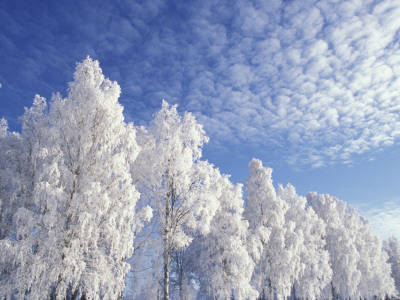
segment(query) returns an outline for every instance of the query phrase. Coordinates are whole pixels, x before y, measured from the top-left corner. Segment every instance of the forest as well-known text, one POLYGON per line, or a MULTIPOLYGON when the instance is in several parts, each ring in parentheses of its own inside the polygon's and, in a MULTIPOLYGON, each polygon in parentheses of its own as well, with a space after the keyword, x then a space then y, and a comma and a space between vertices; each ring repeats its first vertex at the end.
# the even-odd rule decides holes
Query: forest
POLYGON ((59 93, 53 95, 50 102, 36 94, 32 104, 21 117, 21 132, 9 132, 6 119, 0 120, 0 299, 281 299, 398 299, 400 290, 400 241, 394 237, 384 240, 375 235, 368 221, 349 205, 333 196, 311 192, 304 196, 298 195, 292 184, 273 186, 272 171, 256 158, 249 161, 247 182, 243 185, 231 183, 229 175, 221 174, 218 168, 202 158, 202 149, 208 138, 202 126, 190 112, 180 114, 175 106, 164 101, 148 127, 125 123, 122 106, 118 101, 121 91, 119 85, 104 77, 98 61, 88 58, 78 64, 65 98, 59 93))

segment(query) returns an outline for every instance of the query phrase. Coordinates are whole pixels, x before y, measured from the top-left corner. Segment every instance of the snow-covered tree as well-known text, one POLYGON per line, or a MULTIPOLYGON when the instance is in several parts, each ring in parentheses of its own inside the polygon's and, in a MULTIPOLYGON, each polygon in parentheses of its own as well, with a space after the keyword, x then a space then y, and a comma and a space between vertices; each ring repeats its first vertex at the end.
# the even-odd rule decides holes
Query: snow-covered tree
POLYGON ((347 213, 347 204, 332 196, 328 195, 321 195, 314 193, 308 193, 307 198, 308 203, 325 223, 326 227, 326 236, 325 238, 330 256, 330 262, 332 267, 333 275, 331 285, 331 297, 335 298, 339 296, 346 298, 354 298, 357 294, 357 287, 360 281, 361 273, 357 270, 358 252, 355 243, 356 237, 353 231, 344 226, 344 217, 347 213))
POLYGON ((8 132, 8 125, 5 119, 0 119, 0 204, 0 296, 12 293, 12 282, 13 280, 11 276, 12 272, 15 268, 14 264, 15 260, 10 250, 12 249, 13 245, 9 240, 11 238, 13 230, 13 225, 12 220, 17 208, 17 200, 18 196, 16 187, 18 182, 16 171, 14 158, 17 151, 13 146, 16 141, 19 145, 19 135, 14 135, 8 132))
POLYGON ((290 271, 283 268, 286 253, 285 246, 285 214, 288 208, 287 204, 277 197, 271 178, 272 169, 263 167, 262 162, 254 158, 249 164, 249 176, 246 183, 247 199, 244 214, 250 225, 251 243, 250 253, 253 255, 257 263, 253 277, 253 284, 261 295, 265 295, 265 288, 268 291, 269 299, 273 299, 274 290, 279 298, 290 295, 291 287, 290 280, 291 276, 290 271))
POLYGON ((28 207, 32 206, 32 196, 35 172, 37 166, 36 162, 37 158, 36 155, 37 149, 44 143, 43 130, 47 126, 46 121, 47 105, 45 99, 36 95, 31 108, 25 108, 25 113, 21 119, 23 125, 22 130, 22 134, 8 132, 7 127, 7 122, 3 119, 1 120, 0 139, 0 150, 2 154, 0 160, 0 199, 3 199, 1 209, 1 230, 0 239, 7 237, 9 235, 13 217, 19 207, 28 207))
POLYGON ((368 221, 356 214, 351 221, 356 222, 357 226, 351 226, 357 228, 357 240, 356 242, 359 253, 359 257, 358 268, 361 273, 361 279, 358 288, 361 298, 370 299, 376 297, 380 299, 389 298, 396 294, 394 281, 391 275, 391 268, 388 262, 388 257, 382 246, 382 241, 379 237, 375 235, 368 221))
POLYGON ((396 237, 392 236, 384 243, 384 248, 387 253, 389 258, 388 261, 390 263, 391 267, 391 272, 393 279, 394 279, 397 292, 397 297, 400 297, 400 242, 396 237))
POLYGON ((290 254, 287 258, 286 263, 291 270, 294 276, 291 280, 293 283, 294 298, 311 299, 318 299, 324 297, 323 293, 325 289, 331 282, 332 272, 329 262, 329 253, 325 249, 325 224, 316 214, 311 207, 307 207, 305 197, 297 195, 295 189, 292 185, 289 184, 284 188, 279 184, 278 193, 278 197, 287 203, 289 207, 285 215, 285 226, 289 228, 286 232, 285 246, 290 254))
MULTIPOLYGON (((321 195, 313 192, 307 194, 307 200, 309 204, 325 223, 326 227, 326 241, 327 249, 330 255, 330 262, 333 273, 331 285, 331 297, 335 298, 339 297, 348 298, 357 298, 358 294, 357 287, 361 279, 361 274, 357 267, 359 255, 356 245, 357 237, 353 228, 347 227, 345 224, 346 217, 351 217, 351 210, 349 213, 349 208, 345 202, 341 201, 335 197, 328 195, 321 195)), ((330 296, 327 292, 326 296, 330 296)))
POLYGON ((7 135, 8 131, 8 124, 6 120, 7 119, 1 118, 0 121, 0 139, 4 138, 7 135))
MULTIPOLYGON (((31 193, 33 206, 20 208, 14 217, 16 228, 17 250, 13 248, 14 254, 19 260, 17 269, 14 275, 15 287, 21 298, 43 299, 51 297, 60 298, 82 296, 92 299, 114 299, 121 295, 124 288, 124 278, 129 269, 129 265, 125 261, 132 253, 133 232, 137 223, 135 219, 135 204, 139 195, 133 184, 129 165, 137 156, 139 149, 135 141, 135 131, 132 125, 125 124, 122 112, 123 108, 118 102, 120 89, 117 83, 104 78, 98 62, 88 58, 77 66, 74 76, 74 82, 70 83, 68 97, 64 99, 58 94, 54 96, 49 109, 49 113, 36 116, 32 113, 26 113, 22 119, 24 128, 33 128, 25 138, 32 145, 33 168, 31 193), (41 123, 41 131, 35 124, 41 123)), ((44 99, 36 98, 33 108, 46 105, 44 99)))
POLYGON ((191 243, 194 232, 207 233, 210 229, 210 222, 218 206, 218 202, 215 198, 212 175, 215 173, 211 164, 200 160, 202 153, 202 144, 208 140, 201 125, 197 123, 193 115, 189 113, 185 113, 182 119, 179 115, 176 106, 170 107, 167 102, 163 101, 161 110, 157 112, 148 132, 147 145, 141 152, 134 166, 138 173, 135 180, 144 200, 148 202, 153 209, 153 218, 152 222, 157 228, 158 235, 153 236, 162 250, 163 259, 162 274, 163 282, 162 286, 164 299, 169 299, 170 264, 173 252, 179 249, 183 249, 191 243))
POLYGON ((197 247, 192 243, 196 240, 196 236, 192 242, 187 248, 174 250, 172 254, 171 265, 170 295, 172 299, 176 299, 187 300, 195 299, 198 293, 194 283, 196 279, 197 266, 196 264, 199 253, 194 247, 197 247))
POLYGON ((331 287, 331 292, 333 297, 351 298, 366 298, 370 299, 376 297, 383 299, 387 296, 390 297, 394 295, 394 284, 393 280, 390 276, 390 267, 387 262, 387 256, 382 250, 382 244, 379 238, 375 236, 368 222, 359 216, 357 211, 335 197, 328 195, 320 195, 313 192, 308 194, 307 198, 308 202, 314 209, 322 220, 324 220, 326 227, 326 239, 327 249, 330 255, 330 262, 333 272, 331 287))
POLYGON ((4 119, 1 121, 2 132, 0 140, 0 150, 2 154, 0 158, 0 200, 1 204, 0 219, 1 232, 0 245, 0 255, 3 259, 0 262, 0 296, 5 295, 11 295, 15 290, 16 285, 19 279, 15 274, 21 267, 19 256, 15 254, 20 252, 21 243, 17 243, 18 238, 16 228, 17 223, 15 221, 18 212, 24 209, 35 210, 35 205, 33 195, 36 170, 39 168, 37 151, 44 142, 45 138, 43 132, 47 126, 46 121, 47 105, 44 99, 36 95, 31 108, 25 108, 24 116, 21 118, 23 126, 21 134, 8 132, 6 123, 4 119))
POLYGON ((7 238, 9 236, 12 226, 12 216, 14 215, 16 208, 15 201, 17 194, 14 187, 15 187, 18 180, 14 163, 16 163, 15 158, 17 151, 21 147, 15 148, 16 144, 19 144, 19 135, 14 135, 8 132, 8 125, 6 119, 0 119, 0 154, 1 152, 0 161, 0 240, 7 238))
POLYGON ((211 222, 211 230, 209 234, 201 237, 194 242, 191 248, 198 252, 197 258, 196 269, 199 275, 200 289, 203 296, 212 299, 230 299, 231 296, 235 299, 255 299, 259 293, 252 287, 250 282, 255 264, 248 252, 247 246, 248 222, 242 218, 243 208, 242 185, 233 185, 230 181, 228 176, 222 176, 216 183, 218 190, 219 199, 220 206, 211 222))

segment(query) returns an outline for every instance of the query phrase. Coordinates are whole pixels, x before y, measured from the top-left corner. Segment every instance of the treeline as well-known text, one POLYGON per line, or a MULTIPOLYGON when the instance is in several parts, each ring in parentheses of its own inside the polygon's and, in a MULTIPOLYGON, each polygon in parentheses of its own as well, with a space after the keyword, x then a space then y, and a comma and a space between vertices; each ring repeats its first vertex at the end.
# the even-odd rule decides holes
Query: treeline
POLYGON ((309 193, 307 197, 299 196, 292 185, 274 187, 272 183, 272 169, 263 166, 261 161, 254 159, 249 163, 249 175, 245 186, 247 197, 243 200, 242 185, 233 183, 209 162, 201 159, 203 144, 209 140, 191 113, 178 114, 177 109, 164 101, 149 127, 136 127, 123 121, 123 108, 118 102, 120 91, 118 84, 104 77, 97 61, 89 58, 78 64, 66 98, 56 93, 49 103, 39 95, 21 117, 22 133, 8 132, 6 120, 2 119, 0 125, 0 299, 117 299, 122 297, 138 299, 280 299, 291 296, 295 299, 366 299, 396 297, 400 288, 400 242, 394 237, 384 243, 374 234, 368 222, 344 202, 332 196, 309 193))

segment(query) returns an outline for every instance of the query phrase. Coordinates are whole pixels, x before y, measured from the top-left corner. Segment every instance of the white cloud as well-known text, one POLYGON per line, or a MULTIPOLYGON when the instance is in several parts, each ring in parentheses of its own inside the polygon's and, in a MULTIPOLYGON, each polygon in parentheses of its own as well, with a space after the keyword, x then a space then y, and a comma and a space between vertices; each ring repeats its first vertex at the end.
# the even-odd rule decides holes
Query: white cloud
MULTIPOLYGON (((359 2, 350 2, 298 1, 278 5, 272 10, 238 1, 232 12, 232 24, 226 23, 220 24, 225 30, 221 38, 224 42, 218 56, 212 56, 212 64, 200 66, 212 74, 211 81, 220 83, 218 89, 206 90, 199 81, 197 87, 188 91, 188 97, 194 94, 201 105, 187 107, 197 109, 196 115, 207 115, 207 120, 215 119, 205 124, 206 129, 212 137, 226 141, 238 139, 258 144, 261 148, 270 145, 282 145, 282 154, 293 163, 306 163, 316 166, 337 162, 348 163, 357 155, 387 147, 399 142, 400 121, 397 116, 400 111, 400 101, 397 78, 400 72, 400 52, 398 45, 400 22, 394 17, 400 10, 400 2, 385 0, 377 4, 372 0, 369 5, 359 2), (222 121, 230 128, 229 135, 221 136, 218 132, 222 121), (208 109, 215 98, 220 99, 218 111, 208 109), (225 110, 230 110, 229 122, 219 114, 225 110), (238 102, 237 95, 242 97, 238 102)), ((199 17, 193 24, 198 32, 203 26, 205 31, 218 26, 218 17, 210 13, 199 17)), ((208 52, 205 48, 196 54, 203 57, 208 52)))
MULTIPOLYGON (((113 71, 122 88, 122 102, 129 119, 138 123, 149 120, 163 98, 172 103, 179 103, 182 110, 190 110, 198 117, 215 143, 242 143, 277 153, 293 164, 325 165, 338 162, 349 163, 359 155, 387 147, 400 142, 400 93, 400 2, 396 0, 339 1, 313 0, 271 1, 218 1, 180 2, 172 6, 157 0, 141 4, 130 1, 120 2, 116 6, 105 4, 96 11, 84 3, 79 6, 84 13, 73 15, 74 10, 60 8, 58 20, 66 21, 77 44, 38 25, 36 19, 30 20, 38 35, 48 38, 39 44, 28 44, 21 51, 5 34, 0 34, 6 58, 17 50, 23 58, 19 73, 23 82, 37 78, 40 83, 47 81, 40 77, 55 65, 68 74, 72 72, 73 62, 89 54, 100 60, 105 72, 113 71), (123 10, 124 14, 116 14, 116 9, 123 10)), ((5 16, 16 24, 11 26, 14 35, 20 34, 24 26, 5 16)))
POLYGON ((400 239, 400 199, 397 199, 393 201, 384 202, 379 205, 378 204, 374 207, 368 207, 365 205, 360 207, 360 215, 361 215, 370 221, 372 227, 373 227, 376 234, 385 239, 391 236, 395 236, 400 239))

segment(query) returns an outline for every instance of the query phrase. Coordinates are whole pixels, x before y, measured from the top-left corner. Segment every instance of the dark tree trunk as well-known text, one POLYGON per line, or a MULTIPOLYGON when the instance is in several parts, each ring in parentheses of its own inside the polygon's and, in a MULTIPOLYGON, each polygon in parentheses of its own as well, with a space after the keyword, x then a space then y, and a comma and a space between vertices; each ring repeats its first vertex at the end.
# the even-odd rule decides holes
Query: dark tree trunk
POLYGON ((292 288, 293 294, 293 299, 296 300, 296 292, 294 284, 292 288))
POLYGON ((169 238, 167 235, 165 238, 164 245, 165 249, 164 250, 164 300, 169 300, 169 282, 170 264, 170 252, 168 248, 169 248, 169 238))
POLYGON ((274 298, 274 293, 271 280, 272 279, 268 279, 269 296, 269 300, 273 300, 274 298))
POLYGON ((170 237, 170 202, 169 204, 170 199, 169 199, 171 195, 168 195, 166 200, 165 201, 165 218, 164 239, 164 288, 164 300, 169 300, 169 284, 170 262, 170 247, 171 249, 170 242, 171 244, 170 237))

